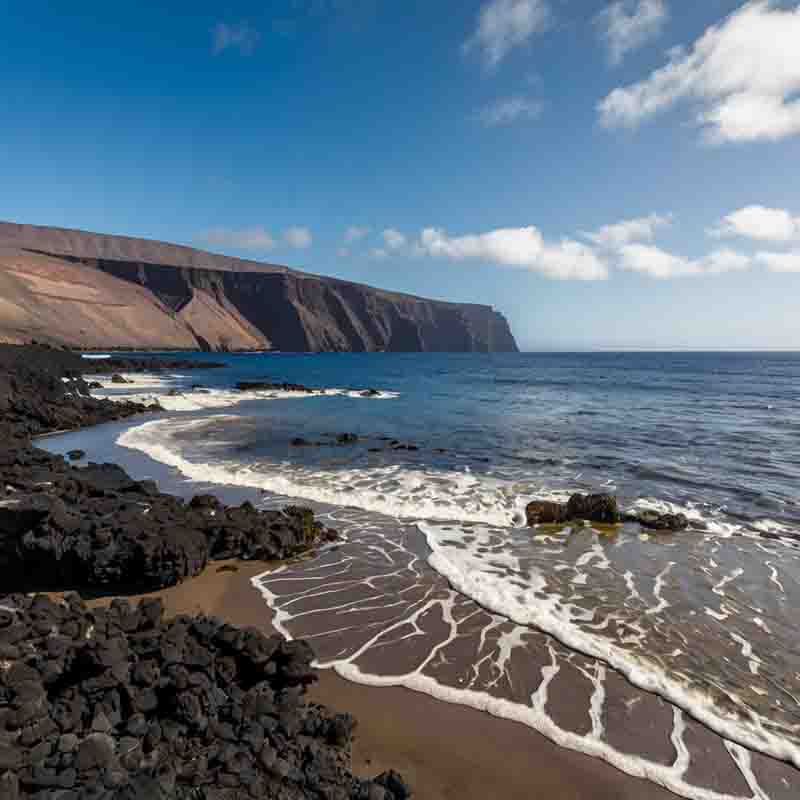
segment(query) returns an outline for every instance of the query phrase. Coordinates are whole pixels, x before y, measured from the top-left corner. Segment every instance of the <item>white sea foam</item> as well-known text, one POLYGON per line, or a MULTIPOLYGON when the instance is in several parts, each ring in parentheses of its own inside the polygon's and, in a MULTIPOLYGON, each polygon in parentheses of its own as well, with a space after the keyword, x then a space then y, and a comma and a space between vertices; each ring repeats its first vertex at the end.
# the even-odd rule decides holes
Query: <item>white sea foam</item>
MULTIPOLYGON (((439 651, 459 635, 452 613, 452 598, 439 601, 444 624, 450 626, 450 632, 415 670, 401 675, 380 675, 364 671, 355 662, 359 655, 375 644, 387 631, 382 629, 356 652, 344 658, 315 664, 318 668, 331 668, 345 679, 364 685, 377 687, 400 686, 431 696, 442 701, 462 705, 529 726, 560 746, 602 759, 629 775, 646 779, 690 800, 753 800, 692 784, 685 778, 690 762, 690 755, 683 739, 686 727, 682 711, 675 707, 671 740, 677 753, 674 763, 667 765, 651 761, 639 755, 621 752, 604 740, 601 710, 603 706, 605 669, 599 664, 596 672, 587 676, 594 685, 591 701, 592 730, 590 735, 582 735, 562 728, 546 711, 549 687, 561 669, 553 645, 548 645, 550 661, 541 668, 542 679, 528 705, 471 688, 446 685, 422 672, 439 651)), ((293 615, 263 579, 279 579, 287 567, 281 567, 276 570, 263 573, 251 579, 252 584, 262 595, 274 613, 272 624, 286 639, 293 639, 289 625, 293 615)), ((746 770, 746 779, 756 798, 766 798, 748 764, 741 764, 737 758, 737 766, 746 770)), ((398 625, 413 625, 434 603, 421 606, 411 620, 404 618, 398 625)))
POLYGON ((186 376, 176 375, 126 374, 121 375, 126 380, 125 384, 113 383, 108 376, 90 376, 86 379, 102 384, 102 390, 93 390, 93 396, 118 402, 129 401, 147 405, 158 404, 166 411, 185 412, 229 408, 246 401, 263 400, 303 399, 323 396, 330 397, 347 397, 353 399, 387 400, 399 397, 398 393, 386 391, 365 395, 362 390, 334 388, 323 389, 312 392, 277 390, 264 390, 242 391, 231 389, 180 389, 179 383, 186 376))
MULTIPOLYGON (((447 579, 455 589, 484 608, 522 625, 532 626, 549 634, 569 648, 606 662, 623 674, 637 687, 658 694, 689 713, 723 736, 745 746, 793 763, 800 768, 800 746, 764 728, 769 721, 754 714, 752 720, 736 720, 716 708, 711 697, 680 682, 667 673, 604 637, 587 630, 578 623, 584 621, 585 609, 577 608, 549 587, 544 575, 529 567, 529 585, 523 589, 508 580, 507 576, 492 568, 480 551, 490 545, 489 531, 475 526, 470 529, 470 542, 458 541, 452 527, 420 522, 418 526, 425 536, 431 551, 428 561, 432 568, 447 579)), ((653 594, 659 605, 652 610, 660 611, 665 607, 660 592, 669 565, 658 577, 653 594)), ((505 553, 506 560, 513 560, 513 555, 505 553)))
MULTIPOLYGON (((640 688, 661 695, 725 737, 743 745, 800 766, 800 748, 764 726, 766 720, 755 715, 749 720, 735 719, 718 711, 709 695, 690 687, 609 639, 580 627, 592 614, 545 590, 544 576, 532 573, 527 587, 521 589, 504 578, 501 570, 492 572, 485 557, 477 552, 483 532, 479 524, 508 528, 518 523, 531 491, 538 499, 548 495, 540 488, 455 471, 443 472, 398 466, 330 471, 285 464, 249 466, 236 462, 194 463, 181 454, 179 444, 170 442, 171 433, 181 433, 226 417, 218 416, 196 420, 160 420, 133 427, 119 437, 118 444, 142 451, 161 462, 174 466, 192 480, 259 488, 276 494, 341 506, 351 506, 406 519, 426 519, 419 525, 432 551, 428 562, 460 593, 511 621, 543 630, 570 648, 608 663, 640 688), (453 529, 431 523, 437 520, 479 523, 469 529, 474 539, 468 546, 452 546, 453 529)), ((602 741, 587 746, 587 739, 561 730, 539 709, 519 705, 470 690, 444 686, 418 671, 403 677, 364 674, 349 658, 347 663, 329 663, 347 678, 372 685, 401 685, 525 722, 558 742, 601 757, 632 774, 646 776, 689 798, 723 798, 716 792, 700 790, 683 782, 681 770, 655 766, 660 775, 655 779, 652 763, 616 752, 602 741)), ((686 514, 692 519, 704 522, 721 537, 731 536, 733 526, 721 521, 708 522, 697 510, 645 499, 636 506, 686 514)), ((669 568, 660 574, 653 591, 655 614, 666 608, 661 590, 669 568)), ((275 625, 288 635, 289 612, 276 606, 273 600, 270 604, 277 611, 275 625)), ((512 553, 493 553, 492 559, 513 559, 512 553)), ((564 500, 568 492, 552 493, 552 499, 564 500)))
MULTIPOLYGON (((273 493, 328 504, 355 507, 399 518, 471 521, 510 527, 519 525, 524 518, 524 507, 531 497, 532 487, 464 472, 416 469, 395 465, 371 468, 328 470, 285 463, 246 465, 237 462, 195 463, 183 457, 178 446, 170 444, 171 434, 189 431, 226 417, 216 416, 190 421, 158 420, 142 424, 123 433, 116 442, 122 446, 141 451, 158 461, 175 467, 192 480, 263 489, 273 493)), ((548 496, 552 499, 563 500, 566 494, 537 491, 537 497, 548 496)))
POLYGON ((124 379, 126 383, 115 383, 108 374, 84 376, 87 381, 99 383, 104 389, 127 390, 146 388, 159 388, 172 386, 184 376, 171 374, 173 375, 143 373, 119 373, 120 377, 124 379))

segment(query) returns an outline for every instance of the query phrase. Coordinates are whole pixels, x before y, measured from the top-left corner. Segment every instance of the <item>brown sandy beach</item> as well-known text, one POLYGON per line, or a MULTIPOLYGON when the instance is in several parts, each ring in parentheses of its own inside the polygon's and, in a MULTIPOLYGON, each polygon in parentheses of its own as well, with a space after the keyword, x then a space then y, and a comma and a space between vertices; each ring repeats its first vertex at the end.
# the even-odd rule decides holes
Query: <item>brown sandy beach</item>
MULTIPOLYGON (((336 710, 347 710, 359 720, 353 750, 353 771, 359 775, 371 775, 391 766, 402 773, 421 800, 488 800, 495 797, 517 800, 545 797, 563 800, 655 800, 673 798, 673 794, 648 782, 628 776, 601 761, 559 747, 528 727, 465 707, 446 703, 404 688, 373 688, 345 681, 330 670, 324 670, 309 697, 336 710)), ((254 626, 272 634, 271 611, 249 580, 271 566, 262 562, 214 562, 197 578, 155 593, 164 600, 167 615, 201 612, 218 616, 233 624, 254 626)))

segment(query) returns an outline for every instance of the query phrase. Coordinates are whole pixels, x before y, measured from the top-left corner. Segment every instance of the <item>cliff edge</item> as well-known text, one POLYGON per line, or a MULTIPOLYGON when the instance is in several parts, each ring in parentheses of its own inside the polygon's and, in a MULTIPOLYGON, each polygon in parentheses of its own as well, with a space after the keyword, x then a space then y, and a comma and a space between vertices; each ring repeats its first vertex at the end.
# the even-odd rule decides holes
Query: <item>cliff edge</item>
POLYGON ((435 301, 296 270, 280 265, 245 260, 162 242, 48 227, 0 222, 0 341, 18 343, 34 340, 83 348, 139 348, 237 350, 273 349, 288 351, 404 351, 517 352, 517 346, 505 317, 488 306, 435 301))

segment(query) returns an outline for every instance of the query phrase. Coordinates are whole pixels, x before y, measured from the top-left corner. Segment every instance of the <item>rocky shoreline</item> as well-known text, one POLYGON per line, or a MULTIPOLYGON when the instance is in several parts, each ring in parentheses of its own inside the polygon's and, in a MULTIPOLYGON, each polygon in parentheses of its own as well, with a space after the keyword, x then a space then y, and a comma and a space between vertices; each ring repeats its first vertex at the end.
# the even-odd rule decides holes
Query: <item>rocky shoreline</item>
MULTIPOLYGON (((211 496, 197 496, 189 502, 161 493, 153 482, 135 481, 113 463, 77 467, 32 445, 32 436, 122 419, 154 407, 92 398, 83 375, 99 367, 71 352, 39 346, 0 346, 0 559, 4 596, 0 597, 0 800, 106 798, 318 798, 328 800, 403 800, 411 794, 399 775, 389 771, 372 781, 355 778, 348 769, 353 719, 304 702, 305 689, 315 678, 310 647, 201 616, 165 620, 159 603, 115 600, 108 609, 88 609, 80 596, 128 594, 164 587, 195 576, 213 560, 235 558, 273 560, 288 558, 336 536, 303 507, 261 512, 248 503, 228 508, 211 496), (57 592, 56 599, 32 592, 57 592)), ((158 364, 150 358, 118 364, 103 359, 103 372, 153 370, 158 364)), ((164 369, 188 369, 192 362, 161 362, 164 369)))

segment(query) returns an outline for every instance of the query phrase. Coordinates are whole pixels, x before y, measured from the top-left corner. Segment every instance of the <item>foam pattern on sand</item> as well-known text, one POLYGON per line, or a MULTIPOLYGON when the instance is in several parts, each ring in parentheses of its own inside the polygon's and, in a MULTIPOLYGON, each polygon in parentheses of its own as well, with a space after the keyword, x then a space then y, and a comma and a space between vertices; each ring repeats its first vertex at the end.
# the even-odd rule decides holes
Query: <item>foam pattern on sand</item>
POLYGON ((603 758, 629 773, 654 780, 685 798, 796 798, 800 777, 786 761, 800 764, 800 654, 773 647, 773 641, 792 641, 793 612, 800 601, 800 559, 793 531, 765 519, 747 527, 720 513, 645 497, 633 502, 634 507, 686 513, 695 524, 685 535, 665 536, 642 531, 635 525, 605 530, 577 527, 526 529, 518 527, 522 509, 530 496, 564 500, 570 492, 471 472, 399 465, 359 469, 323 469, 286 462, 224 460, 213 447, 203 451, 203 426, 236 417, 156 420, 128 429, 117 442, 177 468, 190 480, 264 489, 266 502, 291 498, 335 508, 330 522, 344 532, 348 544, 262 577, 257 582, 285 635, 311 639, 322 664, 355 681, 378 685, 401 685, 528 724, 560 744, 603 758))
MULTIPOLYGON (((561 745, 603 759, 626 772, 655 782, 684 797, 700 800, 782 800, 797 796, 800 774, 793 766, 750 750, 712 731, 659 695, 639 688, 606 662, 573 649, 530 624, 523 624, 474 602, 428 563, 438 559, 427 550, 425 537, 416 526, 393 523, 366 512, 337 510, 326 521, 343 532, 348 542, 311 560, 287 565, 252 580, 275 613, 274 622, 285 636, 309 639, 317 652, 319 666, 332 668, 347 679, 374 686, 402 686, 526 724, 561 745)), ((597 535, 586 531, 582 567, 599 562, 597 535)), ((652 584, 646 592, 643 579, 636 589, 651 610, 661 604, 652 584)), ((497 552, 490 560, 500 574, 510 567, 497 552)), ((438 537, 454 536, 459 528, 440 526, 438 537)))

